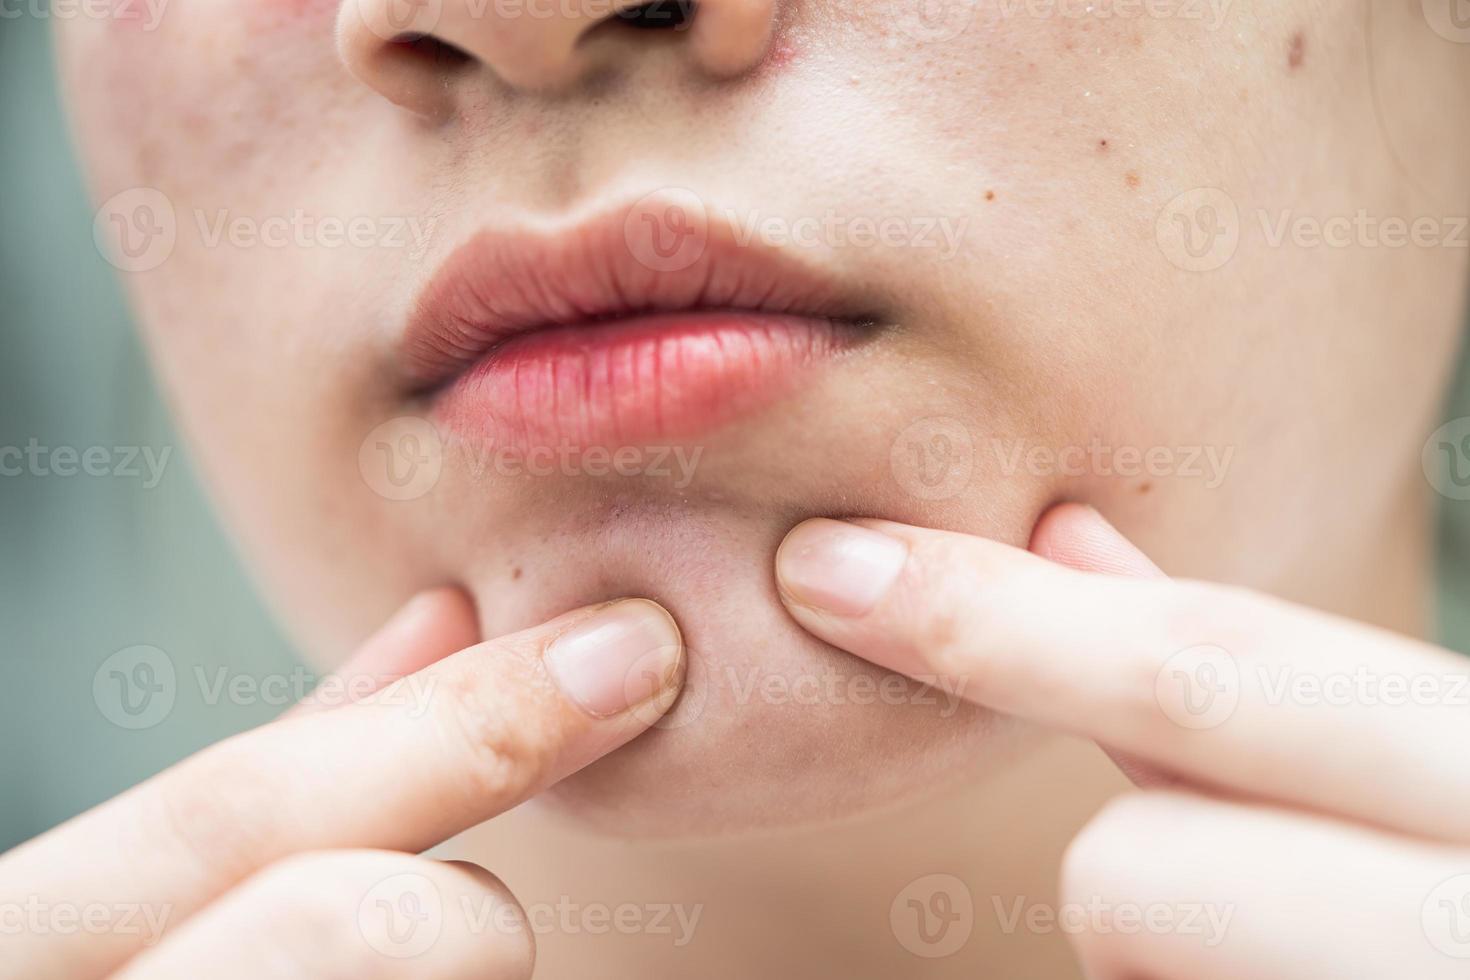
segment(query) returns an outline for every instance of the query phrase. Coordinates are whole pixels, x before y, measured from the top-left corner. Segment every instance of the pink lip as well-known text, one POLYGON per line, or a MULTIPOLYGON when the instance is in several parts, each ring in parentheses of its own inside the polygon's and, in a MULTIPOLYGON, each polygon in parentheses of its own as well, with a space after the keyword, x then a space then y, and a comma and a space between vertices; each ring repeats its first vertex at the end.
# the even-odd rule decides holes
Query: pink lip
POLYGON ((856 341, 866 316, 856 316, 831 285, 783 253, 758 245, 741 245, 732 227, 705 218, 703 210, 646 202, 563 232, 482 233, 459 248, 425 290, 404 340, 403 356, 416 387, 432 390, 432 415, 449 432, 509 451, 649 445, 648 440, 690 438, 772 405, 791 392, 802 373, 856 341), (678 226, 680 238, 657 223, 671 220, 678 226), (664 243, 685 245, 681 252, 652 247, 664 243))

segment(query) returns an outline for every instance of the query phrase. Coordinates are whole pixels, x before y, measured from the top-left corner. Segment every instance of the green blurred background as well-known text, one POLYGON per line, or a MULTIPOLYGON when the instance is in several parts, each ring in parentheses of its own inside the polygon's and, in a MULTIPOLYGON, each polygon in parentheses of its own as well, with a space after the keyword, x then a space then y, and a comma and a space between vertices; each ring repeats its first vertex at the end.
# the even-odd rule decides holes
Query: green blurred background
MULTIPOLYGON (((116 793, 201 746, 273 716, 280 709, 266 699, 213 700, 193 679, 197 668, 212 682, 222 676, 295 680, 297 661, 267 616, 205 504, 186 455, 154 390, 140 346, 131 331, 113 271, 92 242, 93 207, 85 198, 56 96, 47 24, 29 16, 0 21, 0 154, 0 447, 25 446, 32 437, 48 447, 147 447, 156 454, 172 450, 156 488, 125 476, 0 476, 0 740, 0 851, 116 793), (166 651, 178 678, 171 710, 146 728, 114 725, 94 690, 94 679, 114 652, 144 644, 166 651)), ((1459 557, 1469 536, 1462 503, 1445 520, 1445 636, 1470 637, 1459 557)), ((1446 417, 1470 414, 1470 406, 1456 405, 1446 417)))
POLYGON ((101 257, 92 239, 93 206, 86 200, 58 103, 47 23, 31 16, 0 21, 0 180, 0 446, 24 447, 31 438, 48 447, 148 447, 156 454, 173 447, 156 488, 129 476, 0 476, 0 740, 0 851, 134 784, 200 746, 272 716, 278 709, 260 698, 214 699, 193 682, 196 666, 213 682, 220 667, 250 678, 291 673, 296 664, 288 646, 270 621, 211 515, 150 378, 143 353, 132 333, 114 270, 101 257), (93 676, 112 653, 140 643, 168 652, 180 682, 171 712, 154 726, 129 731, 110 722, 93 696, 93 676))

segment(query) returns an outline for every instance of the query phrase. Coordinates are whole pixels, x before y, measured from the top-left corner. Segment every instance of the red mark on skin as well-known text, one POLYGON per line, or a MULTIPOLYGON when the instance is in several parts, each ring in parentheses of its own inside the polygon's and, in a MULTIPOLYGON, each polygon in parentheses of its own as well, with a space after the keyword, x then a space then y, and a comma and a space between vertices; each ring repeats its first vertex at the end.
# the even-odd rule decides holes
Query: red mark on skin
POLYGON ((1099 151, 1105 152, 1109 149, 1110 145, 1109 141, 1107 139, 1103 139, 1099 141, 1099 151))
POLYGON ((796 43, 789 39, 781 39, 773 46, 760 66, 760 72, 765 73, 772 72, 784 69, 791 65, 797 58, 800 52, 796 43))
POLYGON ((1303 32, 1299 31, 1291 37, 1288 55, 1288 67, 1294 71, 1301 68, 1305 62, 1306 56, 1306 39, 1303 32))
POLYGON ((523 569, 519 567, 515 567, 512 572, 512 580, 520 580, 523 576, 523 569))

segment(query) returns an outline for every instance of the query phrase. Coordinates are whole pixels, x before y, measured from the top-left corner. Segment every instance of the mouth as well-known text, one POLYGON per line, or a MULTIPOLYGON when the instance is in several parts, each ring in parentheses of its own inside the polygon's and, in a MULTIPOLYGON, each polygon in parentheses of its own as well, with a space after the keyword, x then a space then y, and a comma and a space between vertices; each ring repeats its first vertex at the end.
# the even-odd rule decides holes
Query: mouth
POLYGON ((400 349, 414 393, 426 399, 435 422, 449 433, 509 452, 622 447, 695 437, 775 405, 795 392, 803 376, 854 347, 872 333, 879 319, 800 257, 742 237, 738 228, 681 199, 648 199, 568 228, 480 233, 459 247, 422 292, 400 349))

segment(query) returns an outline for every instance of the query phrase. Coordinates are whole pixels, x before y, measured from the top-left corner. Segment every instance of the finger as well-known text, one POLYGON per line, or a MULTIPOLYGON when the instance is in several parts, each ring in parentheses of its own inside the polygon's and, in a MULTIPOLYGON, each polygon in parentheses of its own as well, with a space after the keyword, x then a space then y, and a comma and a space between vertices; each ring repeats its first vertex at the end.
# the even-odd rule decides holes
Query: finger
MULTIPOLYGON (((570 614, 543 626, 465 650, 384 689, 360 704, 285 720, 225 741, 15 851, 0 863, 0 897, 40 896, 42 901, 125 904, 163 911, 174 924, 259 867, 300 851, 353 848, 420 851, 510 808, 635 737, 672 704, 682 679, 682 646, 674 620, 653 602, 627 600, 570 614)), ((36 974, 97 975, 134 951, 139 937, 113 934, 70 937, 23 932, 12 945, 20 963, 36 963, 36 974)))
MULTIPOLYGON (((1052 508, 1043 515, 1033 530, 1029 551, 1055 563, 1084 572, 1147 578, 1164 578, 1164 573, 1145 554, 1119 533, 1093 508, 1074 503, 1065 503, 1052 508)), ((1131 782, 1142 788, 1161 788, 1178 784, 1178 779, 1151 766, 1136 757, 1102 746, 1104 751, 1131 782)))
POLYGON ((1275 980, 1405 977, 1427 980, 1465 976, 1465 955, 1470 953, 1470 879, 1470 852, 1420 842, 1304 814, 1223 802, 1177 792, 1126 795, 1108 806, 1074 841, 1064 861, 1061 901, 1054 921, 1069 934, 1090 979, 1235 980, 1244 977, 1269 977, 1275 980))
POLYGON ((1080 571, 1128 577, 1163 578, 1165 573, 1140 550, 1118 532, 1094 508, 1074 503, 1065 503, 1052 508, 1044 514, 1033 530, 1029 551, 1050 561, 1080 571))
POLYGON ((113 980, 193 980, 206 976, 223 980, 316 980, 326 977, 438 980, 516 980, 531 977, 535 940, 520 906, 503 884, 483 869, 385 851, 337 851, 296 855, 260 871, 188 921, 164 941, 130 961, 113 980))
POLYGON ((1449 749, 1470 739, 1470 676, 1462 659, 1436 648, 1242 591, 1200 584, 1082 574, 993 541, 882 522, 809 521, 789 534, 777 558, 781 590, 791 614, 808 630, 842 649, 997 710, 1087 737, 1196 783, 1282 800, 1447 840, 1470 840, 1470 755, 1449 749))
POLYGON ((320 681, 308 696, 281 716, 286 718, 361 701, 399 678, 415 673, 479 641, 480 636, 473 603, 462 590, 446 587, 420 593, 406 604, 344 663, 320 681))

